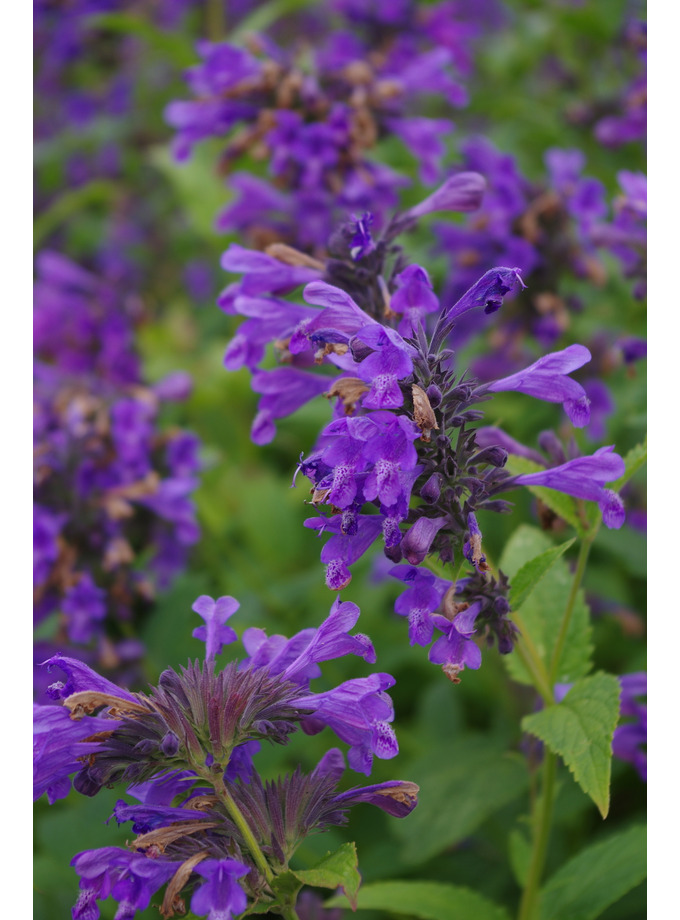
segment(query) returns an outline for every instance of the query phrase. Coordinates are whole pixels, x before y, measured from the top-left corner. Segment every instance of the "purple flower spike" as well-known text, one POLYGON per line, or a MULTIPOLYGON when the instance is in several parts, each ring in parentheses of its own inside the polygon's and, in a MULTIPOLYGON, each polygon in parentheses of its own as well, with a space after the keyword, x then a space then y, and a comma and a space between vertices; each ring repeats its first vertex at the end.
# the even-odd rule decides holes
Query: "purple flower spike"
POLYGON ((604 488, 604 484, 620 478, 625 472, 625 463, 612 446, 601 447, 593 456, 576 458, 556 467, 535 473, 523 474, 514 478, 512 485, 531 485, 542 486, 560 491, 580 499, 596 501, 601 509, 605 526, 614 529, 620 529, 625 519, 625 511, 623 503, 617 493, 604 488))
POLYGON ((205 620, 205 624, 194 629, 192 633, 193 637, 206 642, 206 660, 213 660, 221 651, 224 645, 232 643, 237 640, 237 635, 233 629, 225 624, 228 619, 240 608, 240 603, 230 596, 223 596, 216 600, 206 595, 201 595, 192 606, 192 610, 197 613, 205 620))
POLYGON ((484 388, 492 392, 511 391, 520 392, 548 402, 561 402, 567 414, 575 427, 583 427, 588 424, 590 416, 589 401, 582 386, 567 375, 591 360, 591 352, 582 345, 574 344, 561 351, 545 355, 533 364, 517 373, 489 384, 484 388))
POLYGON ((433 194, 406 212, 405 216, 419 218, 427 214, 439 211, 453 211, 466 212, 476 210, 480 206, 486 185, 484 177, 476 172, 462 172, 448 178, 433 194))
POLYGON ((207 916, 208 920, 231 920, 232 917, 241 914, 247 907, 247 896, 237 881, 250 871, 248 867, 232 859, 213 860, 207 859, 195 866, 194 871, 208 881, 195 891, 191 901, 191 911, 201 917, 207 916))

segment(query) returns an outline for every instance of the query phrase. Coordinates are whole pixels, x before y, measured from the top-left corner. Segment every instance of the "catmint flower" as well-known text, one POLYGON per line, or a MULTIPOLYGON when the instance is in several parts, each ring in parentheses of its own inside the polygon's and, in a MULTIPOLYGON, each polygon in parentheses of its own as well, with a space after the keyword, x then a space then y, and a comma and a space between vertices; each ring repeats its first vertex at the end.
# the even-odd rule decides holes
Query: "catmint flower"
POLYGON ((614 452, 614 446, 605 446, 596 451, 594 455, 587 457, 578 457, 563 464, 540 472, 524 474, 513 478, 511 485, 530 485, 543 486, 557 490, 581 499, 596 501, 603 515, 603 521, 608 528, 619 529, 625 520, 625 509, 622 501, 616 492, 604 488, 605 484, 621 477, 625 471, 625 465, 621 457, 614 452))
POLYGON ((563 350, 543 356, 530 366, 515 374, 486 385, 482 389, 491 392, 516 391, 550 402, 561 402, 572 423, 577 427, 583 427, 588 424, 590 416, 589 401, 583 387, 567 375, 580 367, 592 358, 588 349, 580 345, 572 345, 563 350))
POLYGON ((215 601, 208 596, 202 595, 192 604, 192 609, 206 621, 204 626, 197 627, 192 634, 194 638, 198 638, 206 643, 206 659, 214 659, 216 655, 220 653, 224 645, 236 641, 237 636, 233 629, 226 625, 226 621, 237 611, 240 605, 233 597, 227 596, 222 597, 215 601))
POLYGON ((147 907, 153 894, 166 884, 161 911, 170 917, 190 894, 192 912, 210 917, 232 917, 272 894, 269 879, 285 871, 298 846, 309 834, 345 823, 347 810, 358 803, 369 803, 396 817, 405 817, 416 805, 418 788, 412 783, 394 780, 337 792, 345 766, 340 750, 330 749, 310 775, 298 770, 265 784, 252 763, 262 740, 283 744, 298 727, 311 734, 329 725, 349 746, 349 763, 357 771, 370 773, 372 757, 393 758, 399 749, 391 724, 395 712, 386 691, 395 680, 384 672, 351 680, 323 693, 310 692, 309 683, 321 674, 317 663, 352 653, 374 663, 375 652, 367 636, 349 634, 360 614, 357 605, 337 599, 321 627, 305 629, 290 639, 250 628, 243 637, 248 657, 216 671, 215 658, 219 646, 232 638, 223 623, 239 604, 232 598, 212 599, 202 596, 193 607, 205 620, 206 659, 176 671, 167 668, 148 694, 128 692, 77 660, 56 656, 45 664, 64 671, 68 681, 53 684, 49 693, 65 707, 35 706, 35 796, 47 793, 51 802, 68 794, 72 773, 77 791, 93 796, 105 785, 126 784, 136 803, 118 799, 112 815, 119 824, 129 821, 136 836, 127 850, 111 847, 77 854, 72 863, 82 881, 74 916, 84 919, 98 915, 97 902, 111 896, 119 903, 117 917, 126 918, 147 907), (263 875, 262 859, 268 863, 270 876, 263 875))

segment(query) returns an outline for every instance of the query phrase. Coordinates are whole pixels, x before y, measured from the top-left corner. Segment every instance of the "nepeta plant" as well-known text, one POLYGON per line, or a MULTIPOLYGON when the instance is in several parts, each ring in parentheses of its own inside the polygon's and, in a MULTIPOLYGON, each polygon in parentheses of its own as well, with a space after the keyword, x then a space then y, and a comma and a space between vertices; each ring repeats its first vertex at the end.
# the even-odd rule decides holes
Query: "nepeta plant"
MULTIPOLYGON (((200 596, 192 607, 206 622, 193 633, 206 643, 205 661, 188 662, 186 669, 164 671, 149 693, 131 693, 105 679, 79 660, 56 655, 44 663, 49 670, 59 669, 67 678, 51 684, 47 694, 64 706, 35 705, 34 793, 53 802, 69 793, 71 782, 82 795, 94 796, 105 786, 123 785, 137 804, 119 800, 112 815, 119 824, 131 821, 135 837, 128 850, 112 847, 77 854, 71 862, 80 877, 81 892, 73 911, 74 920, 99 917, 96 901, 112 896, 118 903, 117 920, 135 916, 165 884, 161 913, 165 918, 185 913, 188 902, 194 915, 228 919, 256 908, 295 918, 295 902, 306 876, 289 865, 306 836, 346 822, 349 809, 359 803, 373 804, 394 817, 406 817, 416 805, 418 787, 411 782, 393 781, 339 791, 345 759, 337 747, 329 750, 309 775, 300 769, 273 782, 261 780, 252 761, 263 741, 283 745, 299 728, 310 735, 328 727, 349 746, 348 758, 351 769, 370 775, 373 756, 393 758, 399 750, 391 724, 395 714, 386 690, 395 683, 390 674, 378 673, 345 682, 328 691, 313 692, 309 683, 321 674, 318 663, 352 654, 374 664, 376 654, 367 636, 349 633, 360 613, 353 603, 335 601, 327 618, 318 628, 304 629, 290 639, 250 627, 242 637, 247 656, 219 668, 216 658, 237 637, 227 622, 240 606, 234 598, 200 596)), ((313 884, 334 888, 341 883, 352 898, 359 880, 350 846, 333 865, 318 867, 313 884)))

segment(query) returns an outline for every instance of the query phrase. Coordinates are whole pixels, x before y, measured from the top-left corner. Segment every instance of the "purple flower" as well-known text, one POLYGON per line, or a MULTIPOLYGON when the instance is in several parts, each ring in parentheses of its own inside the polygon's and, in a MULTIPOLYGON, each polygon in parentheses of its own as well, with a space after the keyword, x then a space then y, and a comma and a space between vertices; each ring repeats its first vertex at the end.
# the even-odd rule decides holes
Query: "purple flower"
POLYGON ((427 214, 439 211, 458 211, 463 212, 474 211, 480 206, 486 185, 484 177, 476 172, 461 172, 450 177, 433 193, 417 205, 409 209, 404 216, 419 218, 427 214))
POLYGON ((149 905, 151 896, 175 874, 182 863, 151 859, 146 856, 114 847, 107 847, 102 849, 81 852, 74 857, 71 863, 80 877, 81 893, 73 910, 73 920, 95 920, 100 914, 95 900, 105 900, 110 894, 120 903, 114 920, 132 920, 138 910, 143 910, 149 905))
POLYGON ((207 916, 208 920, 227 920, 243 912, 247 905, 246 894, 237 881, 250 871, 248 867, 232 859, 208 859, 201 862, 193 870, 207 881, 194 891, 191 901, 191 911, 201 917, 207 916))
POLYGON ((604 488, 604 484, 620 478, 625 473, 625 464, 621 457, 614 453, 614 445, 600 448, 591 456, 576 458, 556 467, 535 473, 523 474, 514 478, 508 485, 529 485, 542 486, 566 493, 580 499, 596 501, 602 512, 605 525, 610 528, 617 529, 621 527, 625 519, 625 510, 622 501, 617 493, 604 488))
POLYGON ((72 721, 67 710, 59 707, 34 704, 33 795, 36 800, 46 793, 50 804, 67 796, 71 788, 70 775, 81 769, 82 763, 79 758, 84 757, 96 750, 98 745, 85 740, 100 730, 106 730, 111 724, 107 719, 94 717, 83 722, 72 721))
POLYGON ((355 771, 370 774, 374 755, 382 759, 390 759, 398 754, 398 743, 390 723, 395 716, 391 700, 384 691, 395 684, 394 678, 390 674, 378 673, 366 678, 350 680, 327 692, 300 697, 297 702, 300 707, 311 709, 312 715, 303 722, 303 729, 309 733, 315 733, 325 726, 329 726, 339 738, 350 745, 348 756, 349 764, 355 771))
POLYGON ((589 402, 583 387, 567 375, 592 359, 588 349, 580 345, 572 345, 563 350, 546 355, 522 371, 484 386, 489 392, 513 391, 520 392, 550 402, 561 402, 572 423, 578 428, 587 425, 590 417, 589 402))
POLYGON ((192 604, 192 610, 200 615, 205 621, 205 625, 197 627, 192 631, 192 636, 206 643, 206 660, 212 660, 221 652, 224 645, 236 641, 237 636, 234 630, 226 625, 226 621, 240 608, 240 603, 230 596, 223 596, 216 600, 203 594, 192 604))
POLYGON ((481 609, 481 603, 475 603, 460 612, 451 620, 438 614, 432 616, 433 624, 444 634, 433 644, 428 656, 431 662, 443 665, 444 673, 455 683, 459 682, 458 673, 466 667, 477 670, 480 666, 482 658, 480 649, 470 637, 475 632, 474 622, 481 609))
POLYGON ((449 320, 455 319, 471 310, 483 307, 484 313, 489 314, 496 312, 501 306, 505 296, 519 288, 526 287, 521 278, 519 268, 505 268, 499 267, 488 271, 451 307, 442 314, 449 320))
POLYGON ((647 781, 647 757, 646 753, 647 737, 647 705, 638 698, 647 696, 647 672, 638 672, 621 676, 619 680, 621 685, 621 700, 620 715, 629 719, 618 726, 614 733, 612 748, 614 756, 633 764, 643 781, 647 781))

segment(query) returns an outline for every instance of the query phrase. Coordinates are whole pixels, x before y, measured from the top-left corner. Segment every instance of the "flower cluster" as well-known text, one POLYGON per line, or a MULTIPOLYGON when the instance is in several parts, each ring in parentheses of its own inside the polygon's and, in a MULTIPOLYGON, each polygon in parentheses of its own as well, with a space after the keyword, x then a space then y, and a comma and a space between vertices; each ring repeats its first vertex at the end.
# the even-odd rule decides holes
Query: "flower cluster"
POLYGON ((425 97, 439 97, 452 107, 466 104, 466 96, 457 75, 470 68, 467 50, 471 28, 449 2, 425 7, 408 1, 388 13, 381 4, 338 3, 334 4, 340 23, 329 33, 327 21, 313 20, 304 30, 314 36, 313 50, 304 40, 282 48, 265 35, 252 39, 246 48, 225 44, 198 43, 202 62, 186 73, 195 100, 173 102, 166 108, 166 119, 176 129, 175 154, 180 159, 188 158, 194 145, 209 137, 229 138, 220 160, 220 170, 226 173, 245 151, 268 161, 268 180, 239 172, 231 175, 229 184, 238 196, 218 217, 218 228, 239 231, 260 247, 273 241, 285 241, 307 250, 324 245, 338 218, 347 212, 371 209, 379 216, 397 204, 397 192, 409 179, 366 155, 383 138, 394 135, 404 143, 419 163, 422 181, 432 183, 438 178, 447 138, 454 126, 448 119, 416 115, 425 97))
POLYGON ((111 895, 120 903, 119 916, 131 917, 149 904, 151 896, 167 883, 161 911, 167 918, 184 912, 184 898, 191 896, 191 910, 200 916, 233 917, 254 903, 277 905, 277 876, 285 872, 296 849, 310 833, 345 823, 348 809, 363 801, 402 818, 416 805, 417 785, 397 780, 338 792, 345 761, 339 749, 330 749, 309 775, 300 770, 272 782, 263 782, 252 763, 262 741, 282 744, 301 727, 308 735, 329 727, 348 745, 350 767, 370 774, 372 757, 393 758, 399 750, 391 724, 395 712, 385 691, 395 682, 390 675, 378 673, 345 682, 330 690, 312 693, 309 682, 320 675, 319 662, 352 654, 375 663, 374 647, 366 636, 349 634, 360 613, 356 605, 336 600, 321 627, 306 629, 289 639, 251 628, 244 633, 245 658, 218 669, 216 657, 237 635, 226 622, 240 606, 232 597, 200 597, 193 606, 206 622, 193 633, 206 642, 206 660, 164 672, 150 694, 132 693, 108 681, 81 662, 58 654, 45 663, 64 672, 66 680, 51 684, 48 693, 64 707, 35 706, 34 797, 47 793, 50 803, 69 793, 71 775, 77 791, 93 796, 105 785, 124 783, 136 803, 119 800, 113 813, 118 823, 131 822, 136 837, 127 850, 111 847, 77 854, 72 863, 81 878, 81 893, 73 912, 75 920, 98 916, 95 901, 111 895))
MULTIPOLYGON (((513 477, 504 469, 509 451, 503 435, 488 429, 482 443, 474 426, 484 417, 478 406, 498 392, 511 391, 561 405, 574 427, 585 427, 590 419, 590 402, 583 387, 569 375, 591 360, 589 349, 577 344, 546 355, 514 374, 484 384, 457 368, 450 346, 459 320, 475 312, 496 313, 507 295, 523 285, 518 269, 492 268, 454 304, 442 310, 423 267, 407 264, 402 251, 392 243, 397 231, 445 202, 454 207, 479 196, 481 178, 475 172, 456 175, 424 203, 392 219, 383 237, 372 238, 368 214, 340 228, 330 245, 333 255, 324 264, 280 245, 255 254, 234 246, 224 255, 223 266, 245 272, 241 281, 225 289, 220 305, 249 317, 226 352, 225 365, 231 369, 245 365, 254 371, 253 388, 262 395, 252 434, 258 444, 274 438, 274 422, 322 393, 334 403, 333 419, 322 431, 312 453, 301 459, 298 470, 310 480, 317 514, 304 524, 328 539, 321 552, 328 588, 339 591, 349 585, 352 566, 382 535, 385 553, 392 561, 420 565, 431 554, 459 566, 466 560, 478 574, 487 571, 476 512, 509 510, 510 504, 499 495, 518 486, 541 485, 598 503, 607 527, 620 527, 624 518, 623 503, 605 485, 623 475, 623 462, 610 445, 587 457, 575 458, 555 467, 513 477), (273 341, 282 365, 274 370, 258 370, 267 343, 273 341), (304 306, 266 295, 286 293, 304 282, 304 306), (323 365, 340 372, 332 379, 318 371, 323 365), (387 273, 388 255, 396 260, 391 274, 387 273)), ((465 664, 480 665, 470 640, 482 607, 456 599, 458 614, 430 618, 443 599, 440 595, 427 611, 411 617, 410 642, 427 646, 434 626, 457 633, 441 638, 431 653, 455 675, 465 664)), ((491 628, 503 652, 511 650, 513 634, 503 600, 491 617, 501 617, 491 628)), ((407 612, 399 600, 398 613, 407 612)))
POLYGON ((44 252, 38 259, 35 298, 34 467, 34 594, 36 623, 42 623, 51 613, 60 612, 56 629, 49 629, 49 640, 38 645, 38 655, 44 657, 52 642, 90 646, 90 654, 104 668, 116 668, 142 652, 130 631, 152 604, 155 587, 148 574, 155 571, 157 585, 164 588, 174 573, 183 567, 188 548, 199 539, 192 494, 197 485, 199 440, 187 431, 160 428, 158 416, 164 402, 185 399, 192 385, 187 375, 176 372, 152 387, 143 382, 133 334, 140 307, 138 299, 122 296, 118 289, 56 253, 44 252), (149 562, 147 574, 136 569, 141 557, 149 562))

